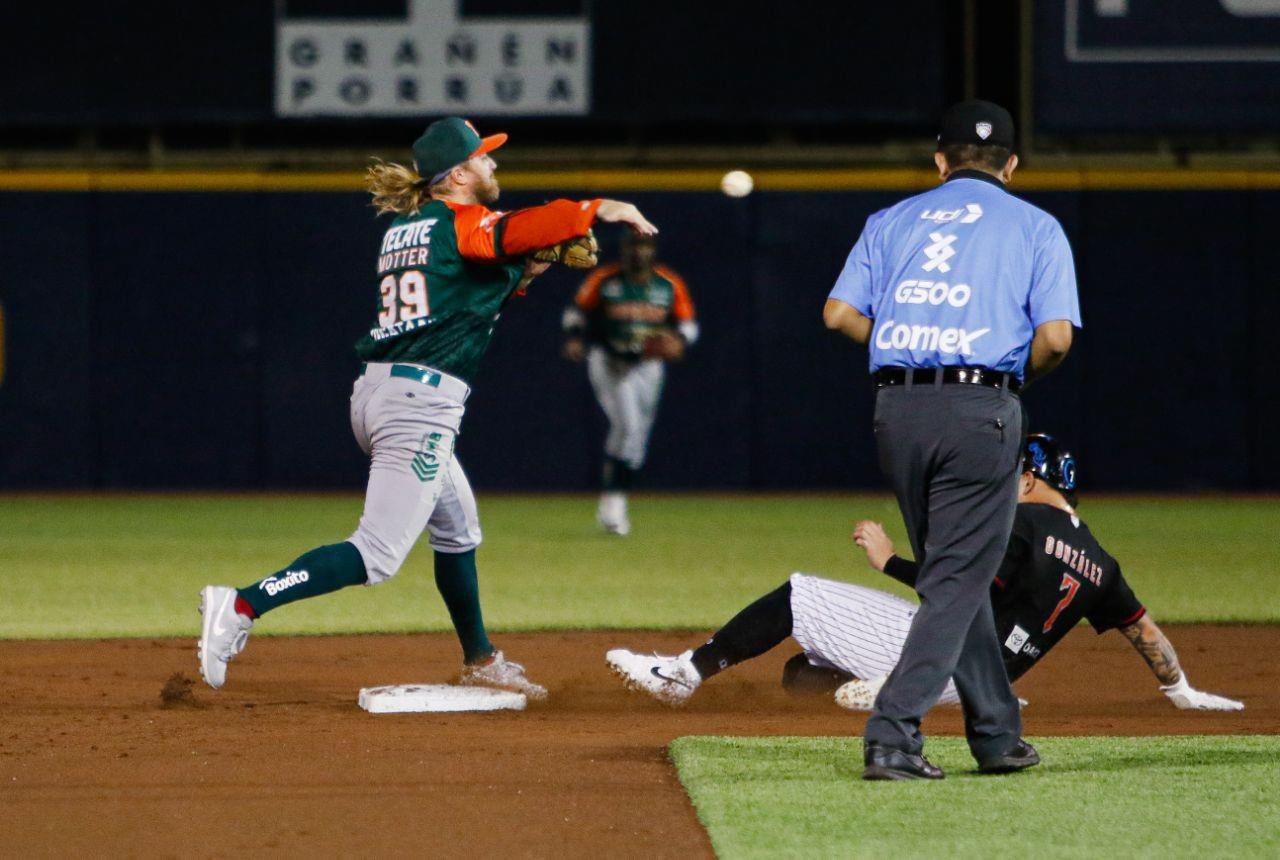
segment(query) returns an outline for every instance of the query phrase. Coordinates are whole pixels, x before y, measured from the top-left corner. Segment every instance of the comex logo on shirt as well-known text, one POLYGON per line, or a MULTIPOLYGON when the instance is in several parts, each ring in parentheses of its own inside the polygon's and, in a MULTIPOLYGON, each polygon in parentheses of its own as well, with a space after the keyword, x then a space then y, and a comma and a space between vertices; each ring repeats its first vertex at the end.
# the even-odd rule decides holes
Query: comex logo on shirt
POLYGON ((891 319, 881 325, 875 336, 875 345, 881 350, 898 349, 937 351, 948 354, 973 355, 973 342, 991 331, 989 327, 971 331, 961 328, 945 328, 927 325, 898 323, 891 319))
MULTIPOLYGON (((932 325, 901 323, 889 318, 879 326, 874 339, 875 347, 882 349, 937 351, 946 354, 972 355, 974 342, 992 330, 987 327, 971 331, 963 328, 932 325)), ((893 297, 898 304, 926 304, 939 306, 945 303, 955 308, 965 307, 972 296, 972 288, 967 284, 955 284, 908 278, 899 284, 893 297)), ((921 265, 923 270, 949 272, 951 267, 946 261, 956 255, 956 236, 933 232, 928 236, 934 242, 923 249, 929 259, 921 265)))

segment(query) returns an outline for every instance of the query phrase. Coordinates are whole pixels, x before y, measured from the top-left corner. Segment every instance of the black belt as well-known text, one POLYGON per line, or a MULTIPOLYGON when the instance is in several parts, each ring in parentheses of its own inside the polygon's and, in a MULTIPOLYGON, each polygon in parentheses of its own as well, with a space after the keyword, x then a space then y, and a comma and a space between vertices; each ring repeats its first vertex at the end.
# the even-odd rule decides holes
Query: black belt
POLYGON ((931 385, 936 383, 940 372, 942 384, 971 384, 1006 390, 1015 394, 1019 392, 1022 383, 1012 374, 979 367, 912 368, 892 367, 885 367, 875 371, 872 376, 876 388, 904 385, 931 385))

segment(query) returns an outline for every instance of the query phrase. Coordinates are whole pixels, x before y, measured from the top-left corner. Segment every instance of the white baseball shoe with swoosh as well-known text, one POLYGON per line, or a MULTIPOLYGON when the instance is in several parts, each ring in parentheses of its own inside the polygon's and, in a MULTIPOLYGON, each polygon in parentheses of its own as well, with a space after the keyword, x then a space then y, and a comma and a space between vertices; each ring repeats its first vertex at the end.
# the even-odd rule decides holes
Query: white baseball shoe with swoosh
POLYGON ((612 649, 606 653, 606 662, 612 671, 621 678, 628 689, 643 691, 664 703, 673 706, 683 705, 700 685, 702 678, 691 661, 692 650, 673 657, 658 655, 642 655, 623 649, 612 649))
POLYGON ((253 621, 235 611, 236 592, 234 588, 218 586, 206 586, 201 592, 202 635, 198 643, 198 653, 201 674, 206 683, 215 690, 221 688, 226 681, 227 663, 244 649, 253 621))

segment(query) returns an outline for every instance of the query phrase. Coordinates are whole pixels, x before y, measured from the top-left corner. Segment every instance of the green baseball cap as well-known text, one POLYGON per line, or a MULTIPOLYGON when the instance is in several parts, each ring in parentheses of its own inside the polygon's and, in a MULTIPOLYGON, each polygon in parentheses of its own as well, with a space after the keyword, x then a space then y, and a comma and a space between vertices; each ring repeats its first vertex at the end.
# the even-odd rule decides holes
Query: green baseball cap
POLYGON ((508 135, 503 132, 482 138, 470 122, 460 117, 449 117, 431 123, 412 146, 415 167, 421 177, 436 182, 440 175, 473 157, 496 150, 506 142, 508 135))

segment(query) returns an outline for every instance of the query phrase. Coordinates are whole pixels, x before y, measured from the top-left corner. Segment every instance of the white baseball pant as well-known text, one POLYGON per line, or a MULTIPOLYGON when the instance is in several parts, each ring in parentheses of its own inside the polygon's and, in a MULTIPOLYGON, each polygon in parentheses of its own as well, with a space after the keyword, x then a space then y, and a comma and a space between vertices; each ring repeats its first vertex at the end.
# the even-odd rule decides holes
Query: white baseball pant
MULTIPOLYGON (((866 680, 878 678, 888 674, 897 664, 913 618, 919 606, 885 592, 794 572, 790 578, 793 636, 802 647, 811 664, 840 670, 866 680)), ((959 698, 953 683, 949 680, 938 702, 942 704, 958 704, 959 698)))
POLYGON ((612 355, 602 347, 593 346, 587 356, 588 375, 596 397, 607 417, 609 426, 605 444, 605 455, 623 462, 633 470, 643 467, 665 376, 665 363, 656 359, 629 360, 612 355))
POLYGON ((364 560, 370 586, 394 577, 424 529, 428 530, 433 550, 458 554, 478 547, 482 539, 474 495, 454 449, 469 389, 461 380, 423 367, 423 377, 435 383, 391 375, 392 364, 370 363, 355 383, 351 399, 351 423, 358 444, 371 458, 365 505, 357 530, 348 540, 355 545, 364 560))

